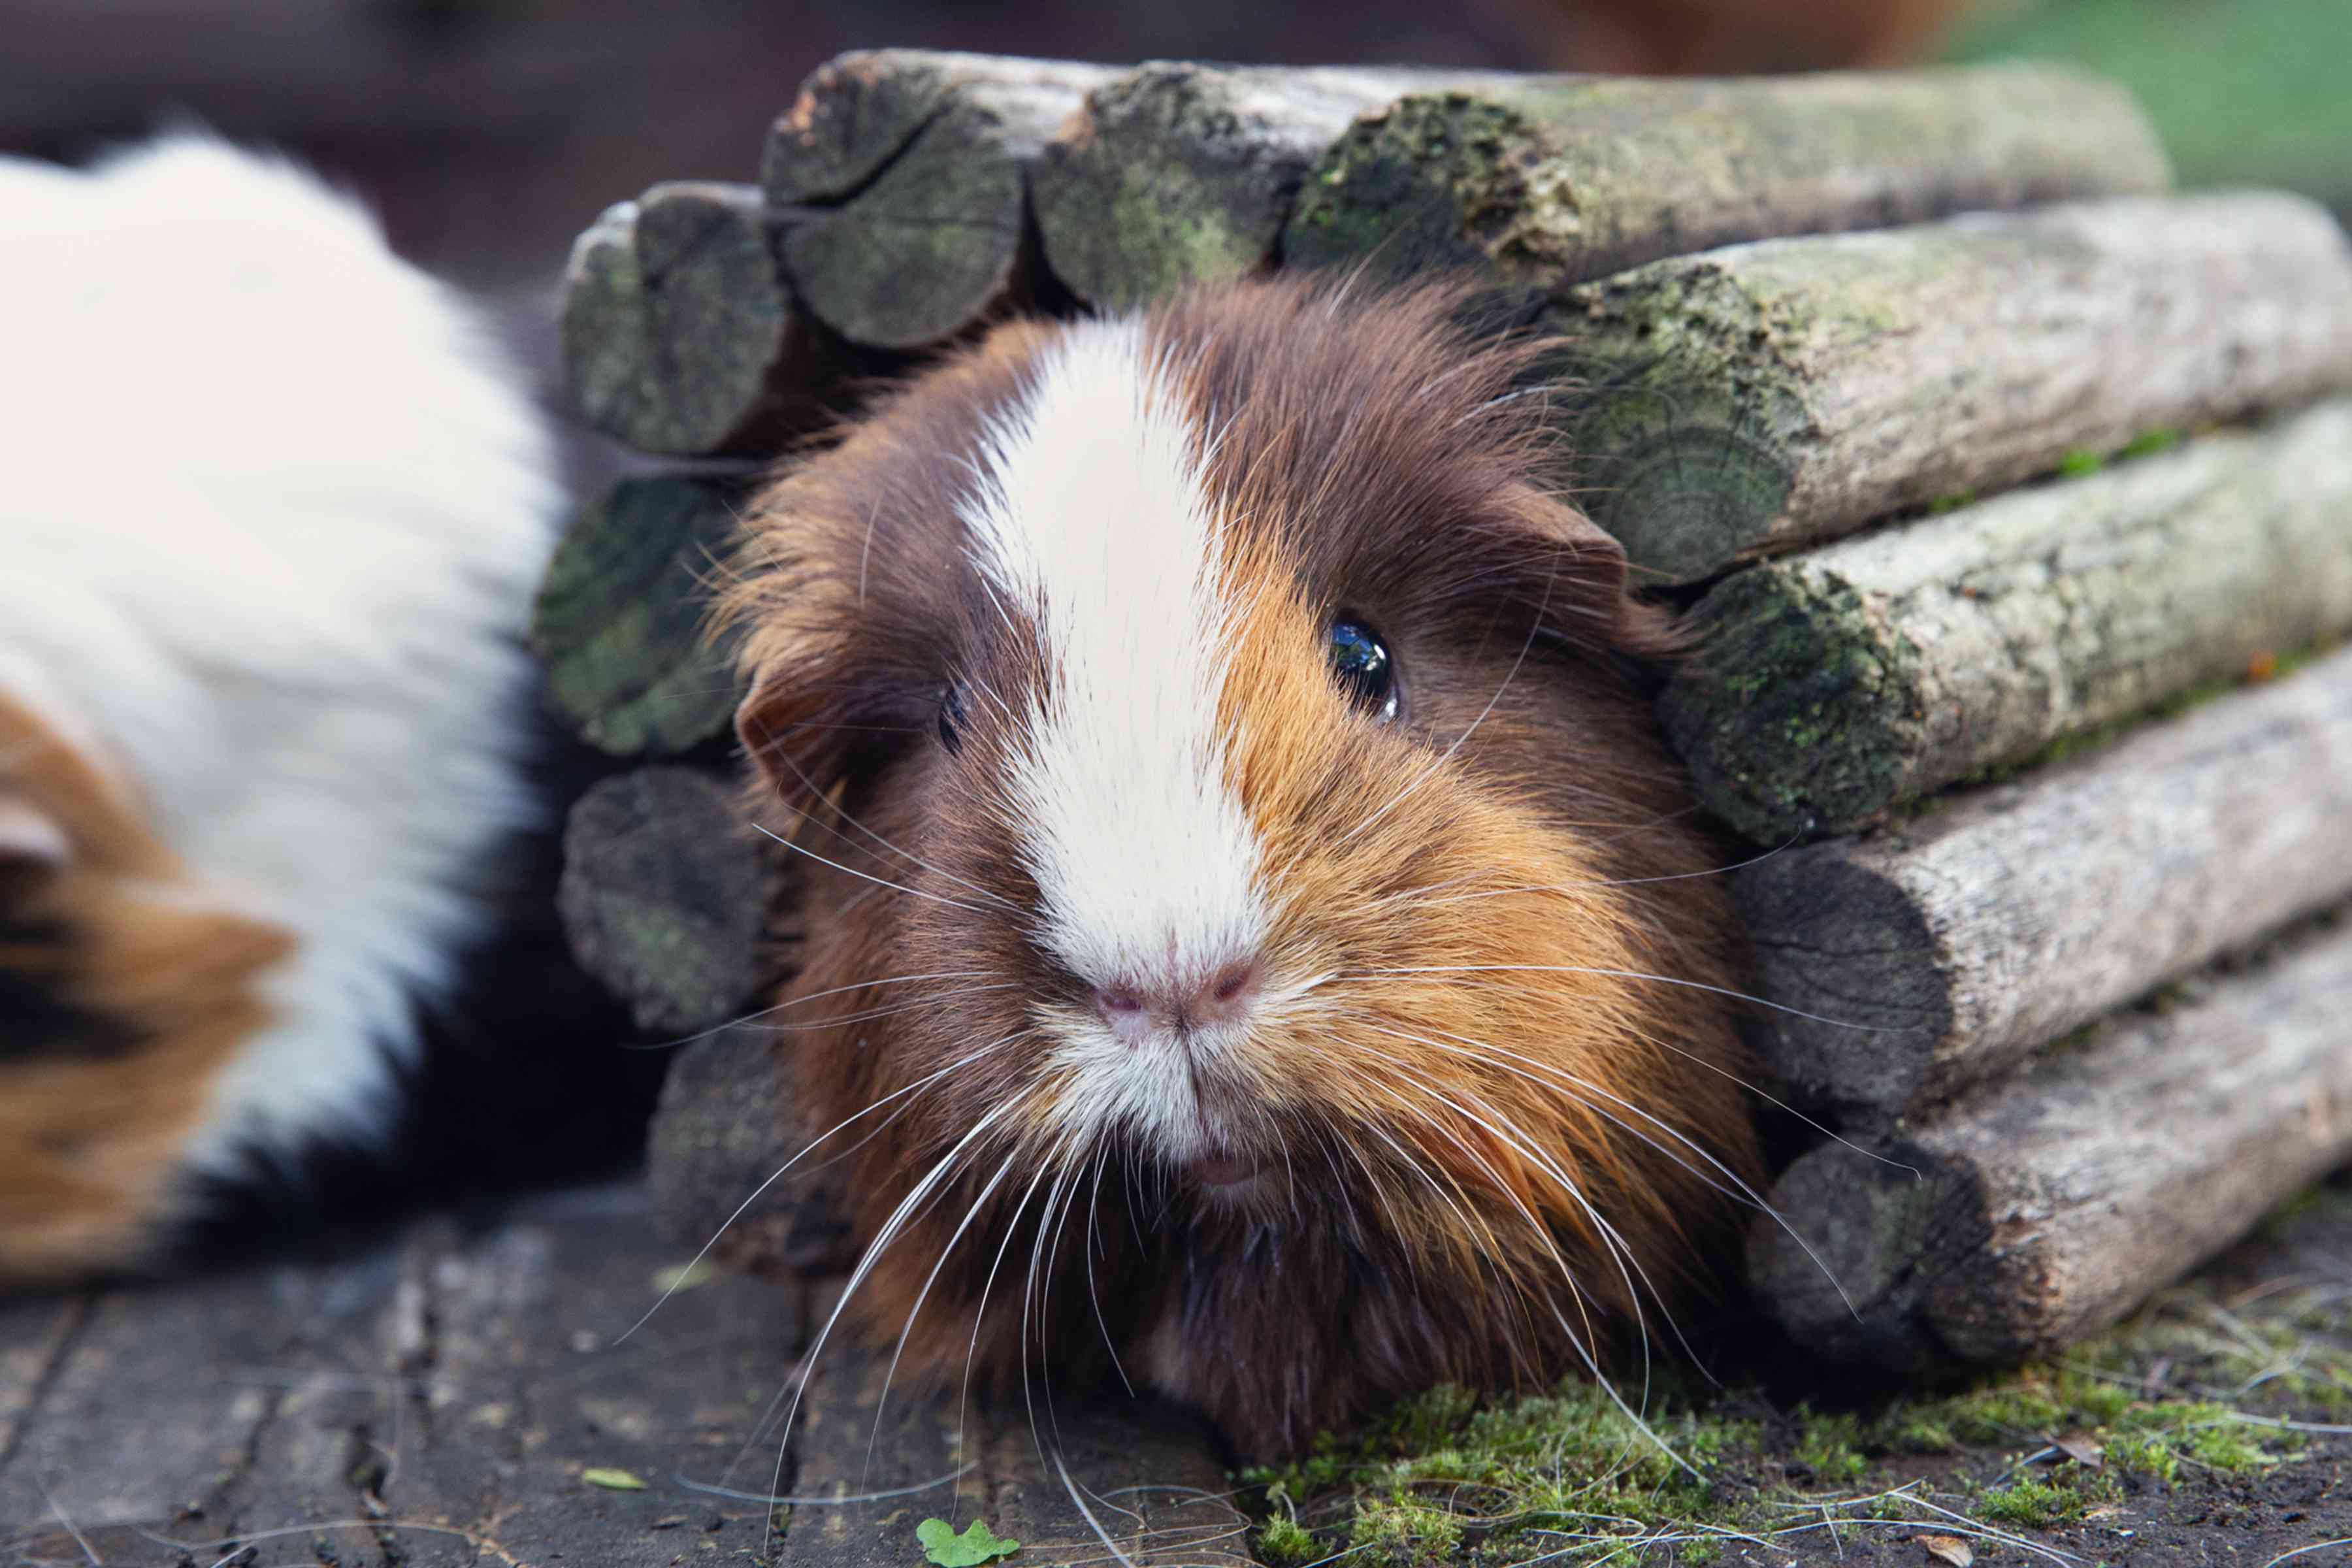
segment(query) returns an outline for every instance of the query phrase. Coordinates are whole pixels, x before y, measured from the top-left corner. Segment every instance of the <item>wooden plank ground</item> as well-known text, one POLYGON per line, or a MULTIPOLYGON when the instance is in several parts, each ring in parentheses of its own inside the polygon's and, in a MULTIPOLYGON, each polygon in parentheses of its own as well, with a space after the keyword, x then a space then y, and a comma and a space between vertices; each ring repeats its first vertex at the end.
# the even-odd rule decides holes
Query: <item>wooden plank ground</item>
MULTIPOLYGON (((656 1237, 643 1189, 626 1184, 534 1198, 473 1220, 430 1217, 364 1251, 323 1261, 280 1262, 170 1284, 0 1304, 0 1564, 316 1565, 593 1564, 602 1568, 772 1561, 810 1565, 922 1563, 913 1527, 921 1518, 981 1519, 1025 1542, 1022 1563, 1113 1561, 1033 1443, 1026 1411, 972 1412, 957 1449, 954 1404, 896 1391, 875 1428, 880 1367, 845 1342, 825 1349, 782 1472, 786 1496, 857 1496, 953 1476, 946 1483, 878 1501, 772 1510, 760 1502, 777 1476, 774 1437, 751 1436, 793 1373, 807 1330, 807 1291, 720 1276, 676 1294, 639 1332, 614 1342, 656 1299, 658 1279, 686 1256, 656 1237), (645 1489, 608 1490, 583 1479, 588 1469, 626 1470, 645 1489), (750 1494, 739 1500, 692 1488, 696 1480, 750 1494)), ((1063 1450, 1097 1519, 1137 1563, 1236 1563, 1244 1544, 1221 1463, 1181 1418, 1144 1407, 1084 1412, 1063 1405, 1063 1450)))

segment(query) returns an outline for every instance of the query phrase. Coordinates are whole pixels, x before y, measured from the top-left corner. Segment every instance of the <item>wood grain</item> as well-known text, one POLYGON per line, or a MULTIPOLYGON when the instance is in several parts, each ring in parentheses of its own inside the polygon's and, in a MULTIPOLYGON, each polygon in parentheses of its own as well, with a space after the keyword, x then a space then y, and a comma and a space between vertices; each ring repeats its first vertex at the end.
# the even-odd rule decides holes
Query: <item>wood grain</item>
POLYGON ((1654 582, 1702 580, 1741 560, 1842 535, 1895 511, 1997 489, 2055 469, 2074 453, 2105 456, 2158 429, 2185 429, 2352 390, 2352 246, 2327 213, 2296 197, 2252 194, 2082 203, 2021 214, 1973 215, 1880 232, 1763 241, 1653 264, 1564 292, 1552 320, 1574 342, 1563 420, 1578 452, 1588 506, 1654 582))
POLYGON ((1865 826, 1908 801, 2271 661, 2352 634, 2352 403, 2336 401, 2257 430, 2221 432, 2083 478, 2024 490, 1738 573, 1712 590, 1696 611, 1701 643, 1665 692, 1659 711, 1706 805, 1749 837, 1766 844, 1865 826))
POLYGON ((1833 840, 1770 857, 1736 874, 1733 893, 1757 956, 1759 994, 1790 1011, 1760 1014, 1754 1033, 1770 1071, 1801 1099, 1851 1122, 1881 1124, 1919 1110, 2220 954, 2352 894, 2352 652, 2339 652, 2270 686, 2234 692, 2100 749, 1858 839, 1833 840))
POLYGON ((1770 1196, 1786 1227, 1763 1220, 1752 1235, 1750 1268, 1763 1300, 1810 1353, 1906 1370, 2048 1354, 2105 1327, 2239 1236, 2265 1212, 2352 1156, 2352 1057, 2345 1034, 2352 1011, 2352 929, 2338 921, 2296 939, 2250 969, 2208 975, 2159 1010, 2124 1015, 2033 1068, 1864 1152, 1832 1142, 1799 1160, 1770 1196))

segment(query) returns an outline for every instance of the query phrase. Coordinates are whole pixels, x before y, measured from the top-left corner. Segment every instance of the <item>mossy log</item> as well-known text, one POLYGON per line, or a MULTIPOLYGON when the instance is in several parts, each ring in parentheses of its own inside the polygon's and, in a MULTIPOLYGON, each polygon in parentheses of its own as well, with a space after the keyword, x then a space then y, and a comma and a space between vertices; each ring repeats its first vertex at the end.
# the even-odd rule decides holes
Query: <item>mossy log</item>
POLYGON ((2336 401, 2259 431, 2215 433, 2182 447, 1738 573, 1713 589, 1696 613, 1703 639, 1660 703, 1664 724, 1711 810, 1763 844, 1867 825, 1905 802, 2274 658, 2352 635, 2352 402, 2336 401))
POLYGON ((734 544, 739 491, 729 485, 670 476, 626 478, 582 509, 556 551, 539 591, 530 627, 530 644, 543 666, 547 703, 579 737, 608 754, 624 757, 674 755, 726 736, 740 693, 730 644, 709 626, 710 584, 734 544))
POLYGON ((1117 74, 1109 67, 906 50, 845 54, 816 70, 770 134, 762 164, 761 184, 772 210, 793 217, 781 247, 786 274, 811 311, 851 341, 878 349, 917 349, 939 342, 1033 294, 1034 258, 1027 242, 1027 176, 1041 150, 1091 89, 1117 74))
POLYGON ((640 1027, 684 1034, 721 1024, 741 1010, 773 970, 768 912, 779 903, 782 869, 747 826, 730 782, 694 769, 663 764, 600 782, 575 804, 566 823, 557 907, 579 965, 629 1005, 640 1027))
POLYGON ((1445 90, 1498 90, 1517 79, 1495 74, 1345 68, 1298 68, 1225 67, 1188 62, 1150 62, 1095 89, 1042 156, 1033 176, 1033 198, 1046 262, 1055 277, 1084 301, 1108 309, 1138 305, 1194 281, 1226 281, 1272 264, 1295 199, 1308 171, 1357 118, 1410 95, 1445 90))
POLYGON ((2326 212, 2291 195, 2251 194, 2078 204, 2018 215, 1974 215, 1881 232, 1767 241, 1661 262, 1563 292, 1554 321, 1575 342, 1577 391, 1564 411, 1591 509, 1654 581, 1695 582, 1743 559, 1838 536, 1885 514, 2050 473, 2073 454, 2112 454, 2156 429, 2188 427, 2352 388, 2352 246, 2326 212))
POLYGON ((1953 1361, 2000 1362, 2049 1353, 2105 1327, 2239 1236, 2268 1210, 2352 1156, 2352 1051, 2346 1048, 2347 1018, 2352 1018, 2352 928, 2340 923, 2299 937, 2253 968, 2204 977, 2166 1007, 2122 1016, 2022 1077, 1867 1151, 1832 1142, 1803 1157, 1780 1178, 1750 1240, 1751 1272, 1763 1301, 1809 1352, 1911 1372, 1953 1361))
POLYGON ((1733 891, 1756 953, 1759 994, 1791 1012, 1763 1013, 1755 1030, 1770 1072, 1801 1099, 1853 1123, 1882 1122, 1917 1111, 2189 970, 2301 916, 2352 896, 2352 652, 2340 652, 2265 687, 2229 694, 2125 739, 1863 838, 1833 840, 1767 858, 1735 875, 1733 891))
POLYGON ((642 451, 679 456, 773 451, 790 434, 814 421, 831 358, 810 321, 796 312, 773 249, 772 226, 755 187, 691 181, 661 184, 608 209, 575 242, 563 279, 561 333, 567 383, 573 403, 595 427, 642 451))
POLYGON ((1400 268, 1469 264, 1511 283, 1548 286, 1592 279, 1659 258, 1749 239, 1907 224, 1967 210, 2167 189, 2169 170, 2152 128, 2124 89, 2056 67, 2019 65, 1887 73, 1832 73, 1727 80, 1528 77, 1480 88, 1414 94, 1362 119, 1337 141, 1308 174, 1282 243, 1287 263, 1318 265, 1386 255, 1400 268))

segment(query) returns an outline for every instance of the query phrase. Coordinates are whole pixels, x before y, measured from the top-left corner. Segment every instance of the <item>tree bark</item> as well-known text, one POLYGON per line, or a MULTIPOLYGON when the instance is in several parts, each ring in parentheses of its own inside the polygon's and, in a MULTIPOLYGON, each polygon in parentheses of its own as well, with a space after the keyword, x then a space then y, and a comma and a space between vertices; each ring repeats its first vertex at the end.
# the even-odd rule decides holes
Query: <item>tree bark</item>
POLYGON ((1294 201, 1308 171, 1357 117, 1412 94, 1447 90, 1500 90, 1519 79, 1498 74, 1404 69, 1241 68, 1153 61, 1095 89, 1044 153, 1033 176, 1033 195, 1046 262, 1057 279, 1087 303, 1112 309, 1136 306, 1192 282, 1230 280, 1272 264, 1294 201))
POLYGON ((1516 284, 1579 282, 1663 258, 1757 238, 1907 224, 1961 211, 2167 189, 2169 171, 2151 127, 2126 91, 2112 83, 2040 65, 1880 73, 1841 73, 1721 80, 1526 77, 1475 89, 1418 93, 1362 119, 1310 171, 1283 241, 1287 262, 1318 266, 1370 257, 1405 270, 1465 264, 1516 284))
POLYGON ((1677 672, 1661 703, 1662 719, 1708 808, 1759 843, 1853 830, 1910 800, 2274 658, 2352 635, 2352 560, 2344 521, 2352 515, 2352 402, 2337 401, 2254 432, 2220 433, 2081 479, 2025 490, 1738 574, 1716 587, 1699 605, 1700 648, 1677 672))
POLYGON ((572 806, 564 835, 564 867, 556 900, 571 947, 581 966, 629 1005, 641 1028, 688 1034, 720 1024, 742 1009, 773 969, 767 937, 770 909, 777 906, 782 872, 746 825, 730 784, 693 769, 657 765, 602 782, 572 806))
POLYGON ((754 187, 697 182, 665 184, 609 209, 575 242, 564 277, 561 328, 567 384, 575 405, 595 427, 645 452, 677 455, 771 452, 820 415, 818 389, 833 370, 811 324, 797 313, 772 247, 772 227, 754 187))
POLYGON ((1033 296, 1036 283, 1027 233, 1027 173, 1045 144, 1091 89, 1113 78, 1112 67, 895 50, 845 56, 819 69, 770 135, 761 181, 772 210, 795 209, 781 250, 787 275, 813 313, 856 343, 887 349, 926 348, 1033 296))
POLYGON ((1554 321, 1572 340, 1581 389, 1569 387, 1565 417, 1592 510, 1654 581, 1696 582, 1742 559, 1841 535, 1889 512, 2008 485, 2056 468, 2071 453, 2109 454, 2148 434, 2296 404, 2352 387, 2352 247, 2326 213, 2295 197, 2257 194, 2083 204, 2018 215, 1974 215, 1886 232, 1766 241, 1663 262, 1564 291, 1554 321))
POLYGON ((2093 753, 2049 767, 1863 839, 1841 839, 1771 856, 1736 874, 1733 891, 1755 952, 1761 996, 1790 1012, 1762 1013, 1755 1031, 1769 1070, 1797 1096, 1853 1124, 1879 1124, 1919 1110, 2219 954, 2352 894, 2352 652, 2339 653, 2270 687, 2226 696, 2093 753))
POLYGON ((740 695, 730 644, 709 632, 708 584, 735 544, 737 491, 728 486, 671 476, 625 479, 582 510, 551 560, 533 608, 529 639, 544 669, 547 703, 576 735, 605 753, 624 757, 666 756, 688 751, 728 735, 740 695))
POLYGON ((2345 1048, 2346 1019, 2352 1016, 2352 930, 2340 922, 2298 938, 2256 968, 2209 977, 2170 1009, 2119 1016, 2085 1041, 1870 1153, 1832 1142, 1799 1160, 1770 1194, 1780 1223, 1761 1216, 1750 1241, 1751 1273, 1764 1301, 1810 1352, 1905 1371, 2047 1354, 2105 1327, 2240 1235, 2266 1211, 2352 1155, 2352 1051, 2345 1048))

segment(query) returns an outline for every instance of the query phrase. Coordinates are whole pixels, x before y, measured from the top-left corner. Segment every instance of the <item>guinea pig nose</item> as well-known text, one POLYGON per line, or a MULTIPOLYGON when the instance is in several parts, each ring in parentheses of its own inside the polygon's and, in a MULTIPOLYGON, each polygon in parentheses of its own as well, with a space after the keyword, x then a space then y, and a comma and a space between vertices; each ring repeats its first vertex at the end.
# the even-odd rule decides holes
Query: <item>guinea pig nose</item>
POLYGON ((1157 1028, 1179 1028, 1240 1022, 1248 1016, 1258 987, 1258 966, 1255 960, 1241 960, 1223 965, 1202 978, 1159 984, 1129 981, 1096 986, 1093 996, 1096 1010, 1121 1038, 1135 1040, 1157 1028))

